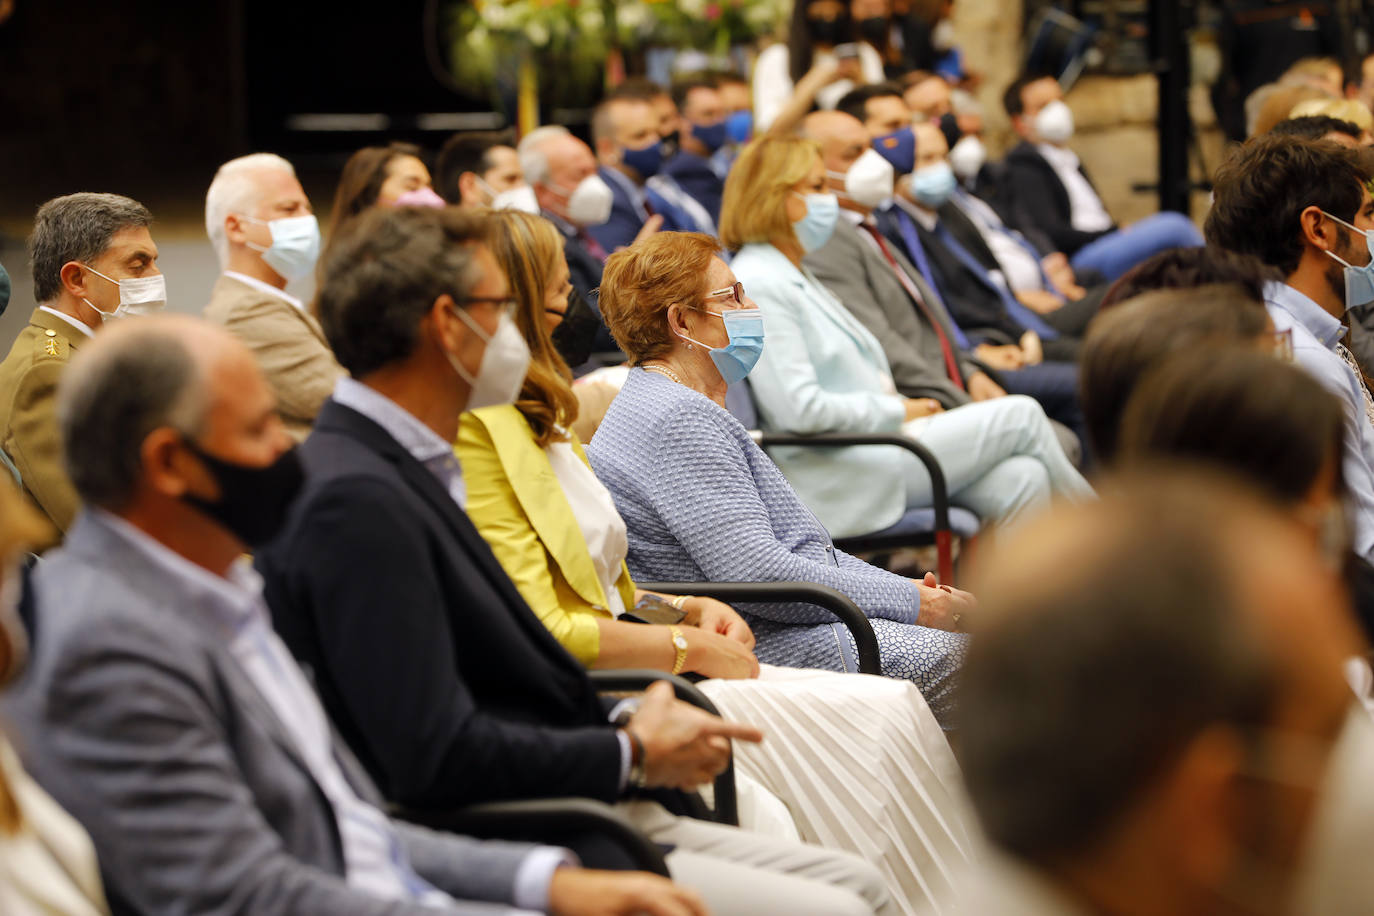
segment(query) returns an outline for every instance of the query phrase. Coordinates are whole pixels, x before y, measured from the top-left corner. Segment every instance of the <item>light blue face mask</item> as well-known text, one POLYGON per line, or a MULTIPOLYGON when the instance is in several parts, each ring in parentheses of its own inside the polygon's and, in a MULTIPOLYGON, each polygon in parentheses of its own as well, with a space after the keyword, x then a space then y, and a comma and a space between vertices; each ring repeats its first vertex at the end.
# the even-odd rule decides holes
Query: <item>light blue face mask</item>
POLYGON ((678 333, 681 337, 709 351, 712 360, 726 384, 736 384, 745 378, 754 368, 761 356, 764 342, 764 326, 761 309, 736 309, 714 312, 704 309, 707 313, 721 318, 724 323, 729 343, 724 347, 710 347, 684 334, 678 333))
POLYGON ((943 160, 937 163, 918 169, 911 174, 910 183, 912 194, 919 203, 932 209, 942 206, 953 193, 957 185, 957 179, 949 163, 943 160))
POLYGON ((792 223, 794 232, 805 253, 813 252, 827 243, 833 233, 839 214, 839 206, 837 196, 831 193, 813 193, 803 194, 793 191, 805 201, 807 208, 806 216, 792 223))
POLYGON ((249 247, 262 253, 263 261, 290 283, 307 276, 315 266, 321 247, 321 238, 317 218, 313 215, 265 220, 244 215, 243 218, 252 222, 267 223, 273 241, 267 248, 248 242, 249 247))
POLYGON ((1374 301, 1374 240, 1369 233, 1354 226, 1322 210, 1325 216, 1343 225, 1364 237, 1371 256, 1370 261, 1362 266, 1351 265, 1333 252, 1327 250, 1326 254, 1344 266, 1345 302, 1347 309, 1364 305, 1374 301))

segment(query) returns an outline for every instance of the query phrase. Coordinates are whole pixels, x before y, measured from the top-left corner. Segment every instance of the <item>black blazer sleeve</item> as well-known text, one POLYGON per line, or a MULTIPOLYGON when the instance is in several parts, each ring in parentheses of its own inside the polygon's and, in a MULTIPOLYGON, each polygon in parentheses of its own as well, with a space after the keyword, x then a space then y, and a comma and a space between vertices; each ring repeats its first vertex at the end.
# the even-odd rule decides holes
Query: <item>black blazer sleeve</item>
MULTIPOLYGON (((344 476, 324 484, 294 523, 290 543, 258 556, 268 586, 267 599, 285 641, 315 670, 316 680, 340 730, 389 799, 415 805, 458 805, 489 800, 573 795, 611 801, 619 797, 620 743, 611 725, 557 728, 496 717, 480 708, 460 672, 443 584, 424 527, 385 482, 364 476, 344 476)), ((478 576, 476 569, 446 569, 445 575, 478 576)), ((510 671, 511 681, 518 683, 520 671, 510 671)))
POLYGON ((1087 232, 1073 229, 1066 190, 1047 163, 1030 161, 1025 157, 1009 156, 1006 162, 1008 183, 1012 192, 1016 226, 1031 226, 1047 236, 1057 250, 1071 256, 1084 246, 1111 231, 1087 232))

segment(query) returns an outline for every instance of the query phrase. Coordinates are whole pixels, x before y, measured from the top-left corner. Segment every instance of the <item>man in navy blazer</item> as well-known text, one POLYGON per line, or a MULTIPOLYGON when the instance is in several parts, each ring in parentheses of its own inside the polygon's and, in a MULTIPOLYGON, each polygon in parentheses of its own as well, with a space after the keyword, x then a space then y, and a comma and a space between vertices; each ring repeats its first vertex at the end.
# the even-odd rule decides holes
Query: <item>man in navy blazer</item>
POLYGON ((863 913, 887 906, 882 880, 871 866, 851 856, 673 816, 644 790, 695 787, 719 773, 728 759, 729 739, 760 740, 752 727, 724 722, 675 700, 666 684, 654 685, 638 709, 611 720, 584 671, 529 608, 462 509, 467 494, 452 446, 463 410, 512 401, 523 382, 529 353, 509 313, 513 305, 506 279, 482 241, 485 218, 461 210, 374 209, 332 245, 318 299, 324 333, 352 377, 341 380, 301 452, 309 481, 282 534, 256 556, 277 627, 298 657, 312 668, 327 709, 388 797, 415 806, 447 806, 485 800, 571 795, 622 803, 626 816, 657 841, 677 847, 667 857, 674 877, 703 894, 714 912, 863 913))
POLYGON ((694 896, 655 876, 575 870, 565 849, 462 839, 391 821, 371 781, 334 735, 307 677, 272 631, 259 580, 242 554, 278 527, 301 481, 299 463, 254 356, 227 332, 186 316, 157 316, 111 326, 74 361, 62 383, 59 413, 67 465, 84 506, 61 549, 47 555, 34 576, 40 628, 30 669, 6 705, 31 772, 87 828, 95 844, 114 913, 411 916, 441 912, 487 916, 513 912, 581 913, 588 893, 620 898, 607 912, 636 913, 656 900, 680 898, 697 907, 694 896))

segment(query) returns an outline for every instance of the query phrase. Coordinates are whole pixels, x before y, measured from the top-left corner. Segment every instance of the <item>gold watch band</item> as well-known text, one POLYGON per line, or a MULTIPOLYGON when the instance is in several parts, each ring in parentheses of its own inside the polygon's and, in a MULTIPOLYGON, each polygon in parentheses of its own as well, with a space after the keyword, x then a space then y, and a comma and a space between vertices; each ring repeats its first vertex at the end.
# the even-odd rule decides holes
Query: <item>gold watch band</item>
POLYGON ((671 674, 677 675, 682 672, 687 658, 688 646, 685 636, 679 626, 672 625, 668 627, 676 654, 671 674))

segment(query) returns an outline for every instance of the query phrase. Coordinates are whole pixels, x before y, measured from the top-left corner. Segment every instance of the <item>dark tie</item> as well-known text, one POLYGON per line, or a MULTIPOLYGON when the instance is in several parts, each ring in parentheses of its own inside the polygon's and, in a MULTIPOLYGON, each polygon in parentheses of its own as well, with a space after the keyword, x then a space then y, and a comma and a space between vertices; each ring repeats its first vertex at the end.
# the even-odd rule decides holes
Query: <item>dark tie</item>
POLYGON ((959 369, 953 348, 943 328, 913 282, 893 256, 881 234, 876 227, 865 222, 859 225, 872 236, 881 252, 901 284, 933 329, 939 341, 946 366, 948 377, 960 390, 965 390, 965 384, 959 369))
POLYGON ((577 236, 579 240, 589 253, 599 261, 604 264, 608 255, 604 248, 584 229, 579 227, 577 231, 577 236))

